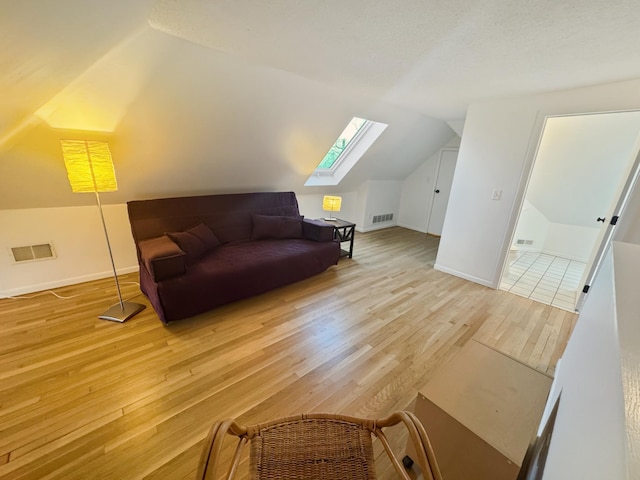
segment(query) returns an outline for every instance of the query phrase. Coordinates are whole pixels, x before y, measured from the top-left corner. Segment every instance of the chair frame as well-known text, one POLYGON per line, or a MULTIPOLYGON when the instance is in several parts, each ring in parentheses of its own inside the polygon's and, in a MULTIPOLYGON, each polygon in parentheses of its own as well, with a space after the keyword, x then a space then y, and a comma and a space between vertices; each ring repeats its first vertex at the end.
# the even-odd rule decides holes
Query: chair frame
POLYGON ((401 461, 396 457, 382 429, 402 424, 407 428, 409 435, 409 440, 412 444, 417 455, 417 461, 420 466, 425 480, 443 480, 430 442, 423 426, 416 416, 412 413, 407 411, 400 411, 381 419, 368 419, 332 414, 319 413, 305 414, 277 419, 272 421, 251 426, 243 426, 236 423, 234 419, 228 419, 214 423, 208 434, 201 456, 197 476, 201 480, 218 478, 219 462, 225 438, 229 435, 239 438, 226 478, 232 480, 236 475, 244 447, 264 429, 282 424, 299 422, 303 420, 336 421, 353 424, 363 427, 380 440, 395 469, 402 479, 411 480, 401 461))

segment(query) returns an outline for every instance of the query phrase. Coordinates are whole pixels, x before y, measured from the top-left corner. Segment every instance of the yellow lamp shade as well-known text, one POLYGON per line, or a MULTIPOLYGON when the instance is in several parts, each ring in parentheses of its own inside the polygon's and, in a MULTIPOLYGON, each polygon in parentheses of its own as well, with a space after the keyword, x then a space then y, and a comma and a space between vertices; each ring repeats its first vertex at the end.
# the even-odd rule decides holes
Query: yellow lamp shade
POLYGON ((323 198, 323 210, 327 211, 336 212, 340 211, 341 207, 341 202, 342 198, 339 196, 331 196, 325 195, 323 198))
POLYGON ((108 143, 103 141, 71 140, 61 140, 64 161, 71 187, 73 192, 108 192, 117 191, 117 182, 108 143))

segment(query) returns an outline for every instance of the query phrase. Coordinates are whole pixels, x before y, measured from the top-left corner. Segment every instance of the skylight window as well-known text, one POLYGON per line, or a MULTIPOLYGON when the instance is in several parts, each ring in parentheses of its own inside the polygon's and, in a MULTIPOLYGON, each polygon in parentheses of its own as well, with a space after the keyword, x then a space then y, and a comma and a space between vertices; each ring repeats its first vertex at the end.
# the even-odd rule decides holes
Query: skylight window
POLYGON ((357 117, 353 117, 323 158, 305 184, 305 186, 337 185, 358 161, 386 128, 387 124, 377 122, 357 117))
POLYGON ((329 150, 316 169, 328 170, 326 169, 331 169, 353 140, 368 122, 366 119, 354 117, 352 119, 342 132, 336 141, 329 150))

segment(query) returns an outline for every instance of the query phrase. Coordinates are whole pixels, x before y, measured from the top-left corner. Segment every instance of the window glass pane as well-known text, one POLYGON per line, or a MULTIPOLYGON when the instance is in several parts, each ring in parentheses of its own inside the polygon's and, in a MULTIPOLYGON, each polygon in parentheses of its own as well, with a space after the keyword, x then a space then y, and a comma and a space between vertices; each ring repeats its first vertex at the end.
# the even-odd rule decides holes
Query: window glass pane
POLYGON ((318 166, 317 169, 330 169, 335 163, 346 148, 367 121, 366 119, 354 117, 340 135, 318 166))

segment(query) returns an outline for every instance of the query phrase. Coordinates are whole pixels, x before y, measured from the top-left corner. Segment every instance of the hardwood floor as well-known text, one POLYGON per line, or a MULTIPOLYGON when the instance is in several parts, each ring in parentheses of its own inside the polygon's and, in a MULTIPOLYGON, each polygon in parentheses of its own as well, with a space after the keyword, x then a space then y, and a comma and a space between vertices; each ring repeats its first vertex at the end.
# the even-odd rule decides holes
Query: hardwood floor
MULTIPOLYGON (((493 290, 432 269, 438 239, 398 227, 356 236, 354 256, 314 278, 164 327, 142 294, 135 298, 149 307, 124 325, 96 319, 116 295, 111 278, 56 290, 61 295, 78 297, 65 300, 46 295, 24 300, 0 299, 0 479, 69 479, 178 479, 194 477, 203 440, 213 420, 232 416, 247 424, 302 412, 321 411, 378 418, 398 409, 411 409, 417 392, 429 379, 436 367, 449 359, 472 337, 542 371, 552 375, 577 316, 506 292, 493 290)), ((136 284, 123 285, 123 294, 127 299, 140 293, 136 284)), ((381 459, 379 469, 384 478, 395 478, 381 459)), ((391 440, 402 451, 404 436, 399 433, 391 440)), ((123 276, 121 281, 136 281, 134 274, 123 276)))

